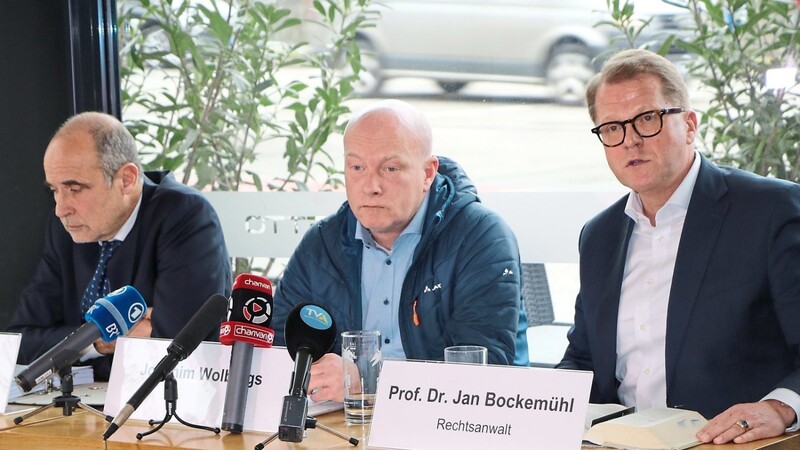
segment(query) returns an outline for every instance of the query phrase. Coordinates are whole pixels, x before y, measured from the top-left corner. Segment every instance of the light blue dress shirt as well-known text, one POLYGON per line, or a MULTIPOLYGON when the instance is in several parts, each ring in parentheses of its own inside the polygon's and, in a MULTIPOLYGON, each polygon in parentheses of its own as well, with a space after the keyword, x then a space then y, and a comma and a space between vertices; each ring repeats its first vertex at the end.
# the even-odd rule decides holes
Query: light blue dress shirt
POLYGON ((398 316, 401 292, 404 280, 412 261, 415 248, 420 241, 429 196, 426 195, 420 207, 412 220, 394 242, 391 251, 381 247, 373 238, 369 230, 358 223, 354 237, 363 242, 361 287, 362 291, 362 322, 364 330, 380 330, 382 342, 381 354, 384 358, 405 359, 400 332, 398 316))

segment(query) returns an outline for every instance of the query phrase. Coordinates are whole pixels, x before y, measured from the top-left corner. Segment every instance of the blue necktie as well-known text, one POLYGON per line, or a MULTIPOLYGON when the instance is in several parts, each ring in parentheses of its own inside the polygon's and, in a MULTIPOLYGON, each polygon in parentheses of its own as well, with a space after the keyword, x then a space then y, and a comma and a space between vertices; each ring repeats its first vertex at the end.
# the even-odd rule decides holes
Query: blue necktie
POLYGON ((106 273, 107 263, 115 251, 123 242, 115 239, 111 241, 105 241, 101 243, 101 251, 97 267, 93 276, 83 295, 81 303, 81 308, 84 313, 100 298, 106 296, 110 291, 109 282, 106 273))

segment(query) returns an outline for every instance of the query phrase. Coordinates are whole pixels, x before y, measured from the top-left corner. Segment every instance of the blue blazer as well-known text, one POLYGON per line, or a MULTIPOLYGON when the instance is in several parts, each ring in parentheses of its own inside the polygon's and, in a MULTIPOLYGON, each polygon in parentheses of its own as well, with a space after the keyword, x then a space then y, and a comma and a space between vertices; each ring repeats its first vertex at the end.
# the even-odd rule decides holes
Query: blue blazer
MULTIPOLYGON (((173 338, 208 298, 215 293, 229 293, 231 288, 231 269, 221 227, 216 213, 201 193, 180 183, 168 172, 146 172, 141 204, 134 227, 109 262, 107 270, 111 290, 130 284, 140 292, 149 306, 154 308, 152 318, 152 337, 173 338)), ((23 333, 18 361, 27 365, 79 327, 84 322, 79 301, 96 268, 100 247, 95 243, 75 244, 57 217, 52 215, 48 225, 42 257, 31 282, 24 290, 19 304, 8 327, 9 331, 23 333)), ((94 363, 97 378, 104 379, 110 366, 110 358, 98 358, 94 363)))
MULTIPOLYGON (((696 410, 709 419, 737 403, 758 401, 775 388, 787 388, 800 394, 800 188, 797 184, 758 176, 741 170, 718 167, 703 158, 689 206, 678 250, 668 305, 665 360, 666 368, 667 406, 696 410)), ((575 323, 568 335, 569 345, 559 367, 594 371, 591 401, 598 403, 620 402, 617 393, 619 383, 615 376, 617 323, 620 292, 628 245, 634 223, 624 212, 626 196, 585 224, 579 242, 581 287, 576 302, 575 323)))

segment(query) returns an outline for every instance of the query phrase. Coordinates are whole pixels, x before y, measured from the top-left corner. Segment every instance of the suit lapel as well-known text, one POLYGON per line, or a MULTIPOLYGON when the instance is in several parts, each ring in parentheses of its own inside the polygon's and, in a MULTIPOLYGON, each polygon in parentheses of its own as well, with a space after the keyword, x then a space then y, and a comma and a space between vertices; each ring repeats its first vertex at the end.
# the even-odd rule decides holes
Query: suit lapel
MULTIPOLYGON (((630 237, 633 230, 633 221, 624 213, 625 199, 620 202, 618 225, 613 227, 614 238, 608 242, 611 256, 606 277, 604 282, 598 309, 595 313, 597 334, 601 342, 596 346, 602 353, 594 362, 595 366, 604 365, 606 371, 610 371, 610 377, 603 377, 603 379, 613 380, 615 376, 617 356, 616 357, 617 321, 622 280, 630 237)), ((616 389, 615 385, 608 389, 616 389)))
POLYGON ((123 243, 117 250, 108 263, 107 271, 110 287, 112 291, 118 288, 126 285, 133 284, 137 274, 136 268, 138 267, 141 254, 139 250, 140 237, 143 222, 151 222, 145 217, 148 212, 147 206, 157 186, 145 175, 141 203, 135 223, 128 235, 125 238, 123 243))
POLYGON ((705 276, 705 272, 714 249, 729 205, 720 199, 727 193, 727 187, 721 171, 702 157, 701 165, 686 217, 677 254, 668 306, 665 364, 667 386, 671 385, 675 375, 676 363, 681 351, 697 297, 705 276))
MULTIPOLYGON (((90 243, 76 244, 73 245, 73 264, 75 272, 75 286, 78 309, 80 309, 81 299, 89 283, 93 276, 97 266, 100 254, 100 245, 96 242, 88 242, 90 243)), ((71 242, 71 237, 67 237, 71 242)))
POLYGON ((138 233, 135 233, 137 227, 134 227, 124 241, 111 258, 108 263, 107 274, 111 291, 113 291, 123 286, 133 284, 134 275, 134 268, 136 261, 136 252, 138 237, 138 233))

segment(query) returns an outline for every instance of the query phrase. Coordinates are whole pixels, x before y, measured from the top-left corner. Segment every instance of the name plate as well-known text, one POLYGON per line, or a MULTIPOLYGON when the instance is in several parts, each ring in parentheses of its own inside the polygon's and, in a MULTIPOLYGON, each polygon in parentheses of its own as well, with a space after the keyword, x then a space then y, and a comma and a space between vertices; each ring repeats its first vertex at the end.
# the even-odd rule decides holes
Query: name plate
MULTIPOLYGON (((178 388, 177 413, 184 421, 209 426, 221 426, 232 347, 212 342, 203 342, 188 358, 180 362, 172 373, 176 379, 178 388)), ((283 397, 287 395, 294 363, 284 347, 269 348, 254 348, 243 427, 245 431, 273 432, 278 430, 283 397)), ((152 372, 157 364, 166 354, 166 349, 172 340, 127 338, 118 338, 108 388, 104 413, 114 417, 152 372)), ((165 414, 165 404, 162 381, 129 418, 139 420, 162 419, 165 414)), ((310 415, 314 409, 328 411, 341 408, 341 403, 317 404, 309 405, 310 415)))
POLYGON ((429 362, 385 360, 381 372, 369 442, 369 446, 409 449, 476 448, 518 448, 552 450, 573 450, 581 447, 592 377, 592 372, 520 367, 449 364, 429 362))
POLYGON ((15 383, 14 379, 19 348, 21 341, 21 334, 17 333, 0 333, 0 413, 5 412, 8 402, 12 383, 15 383))

